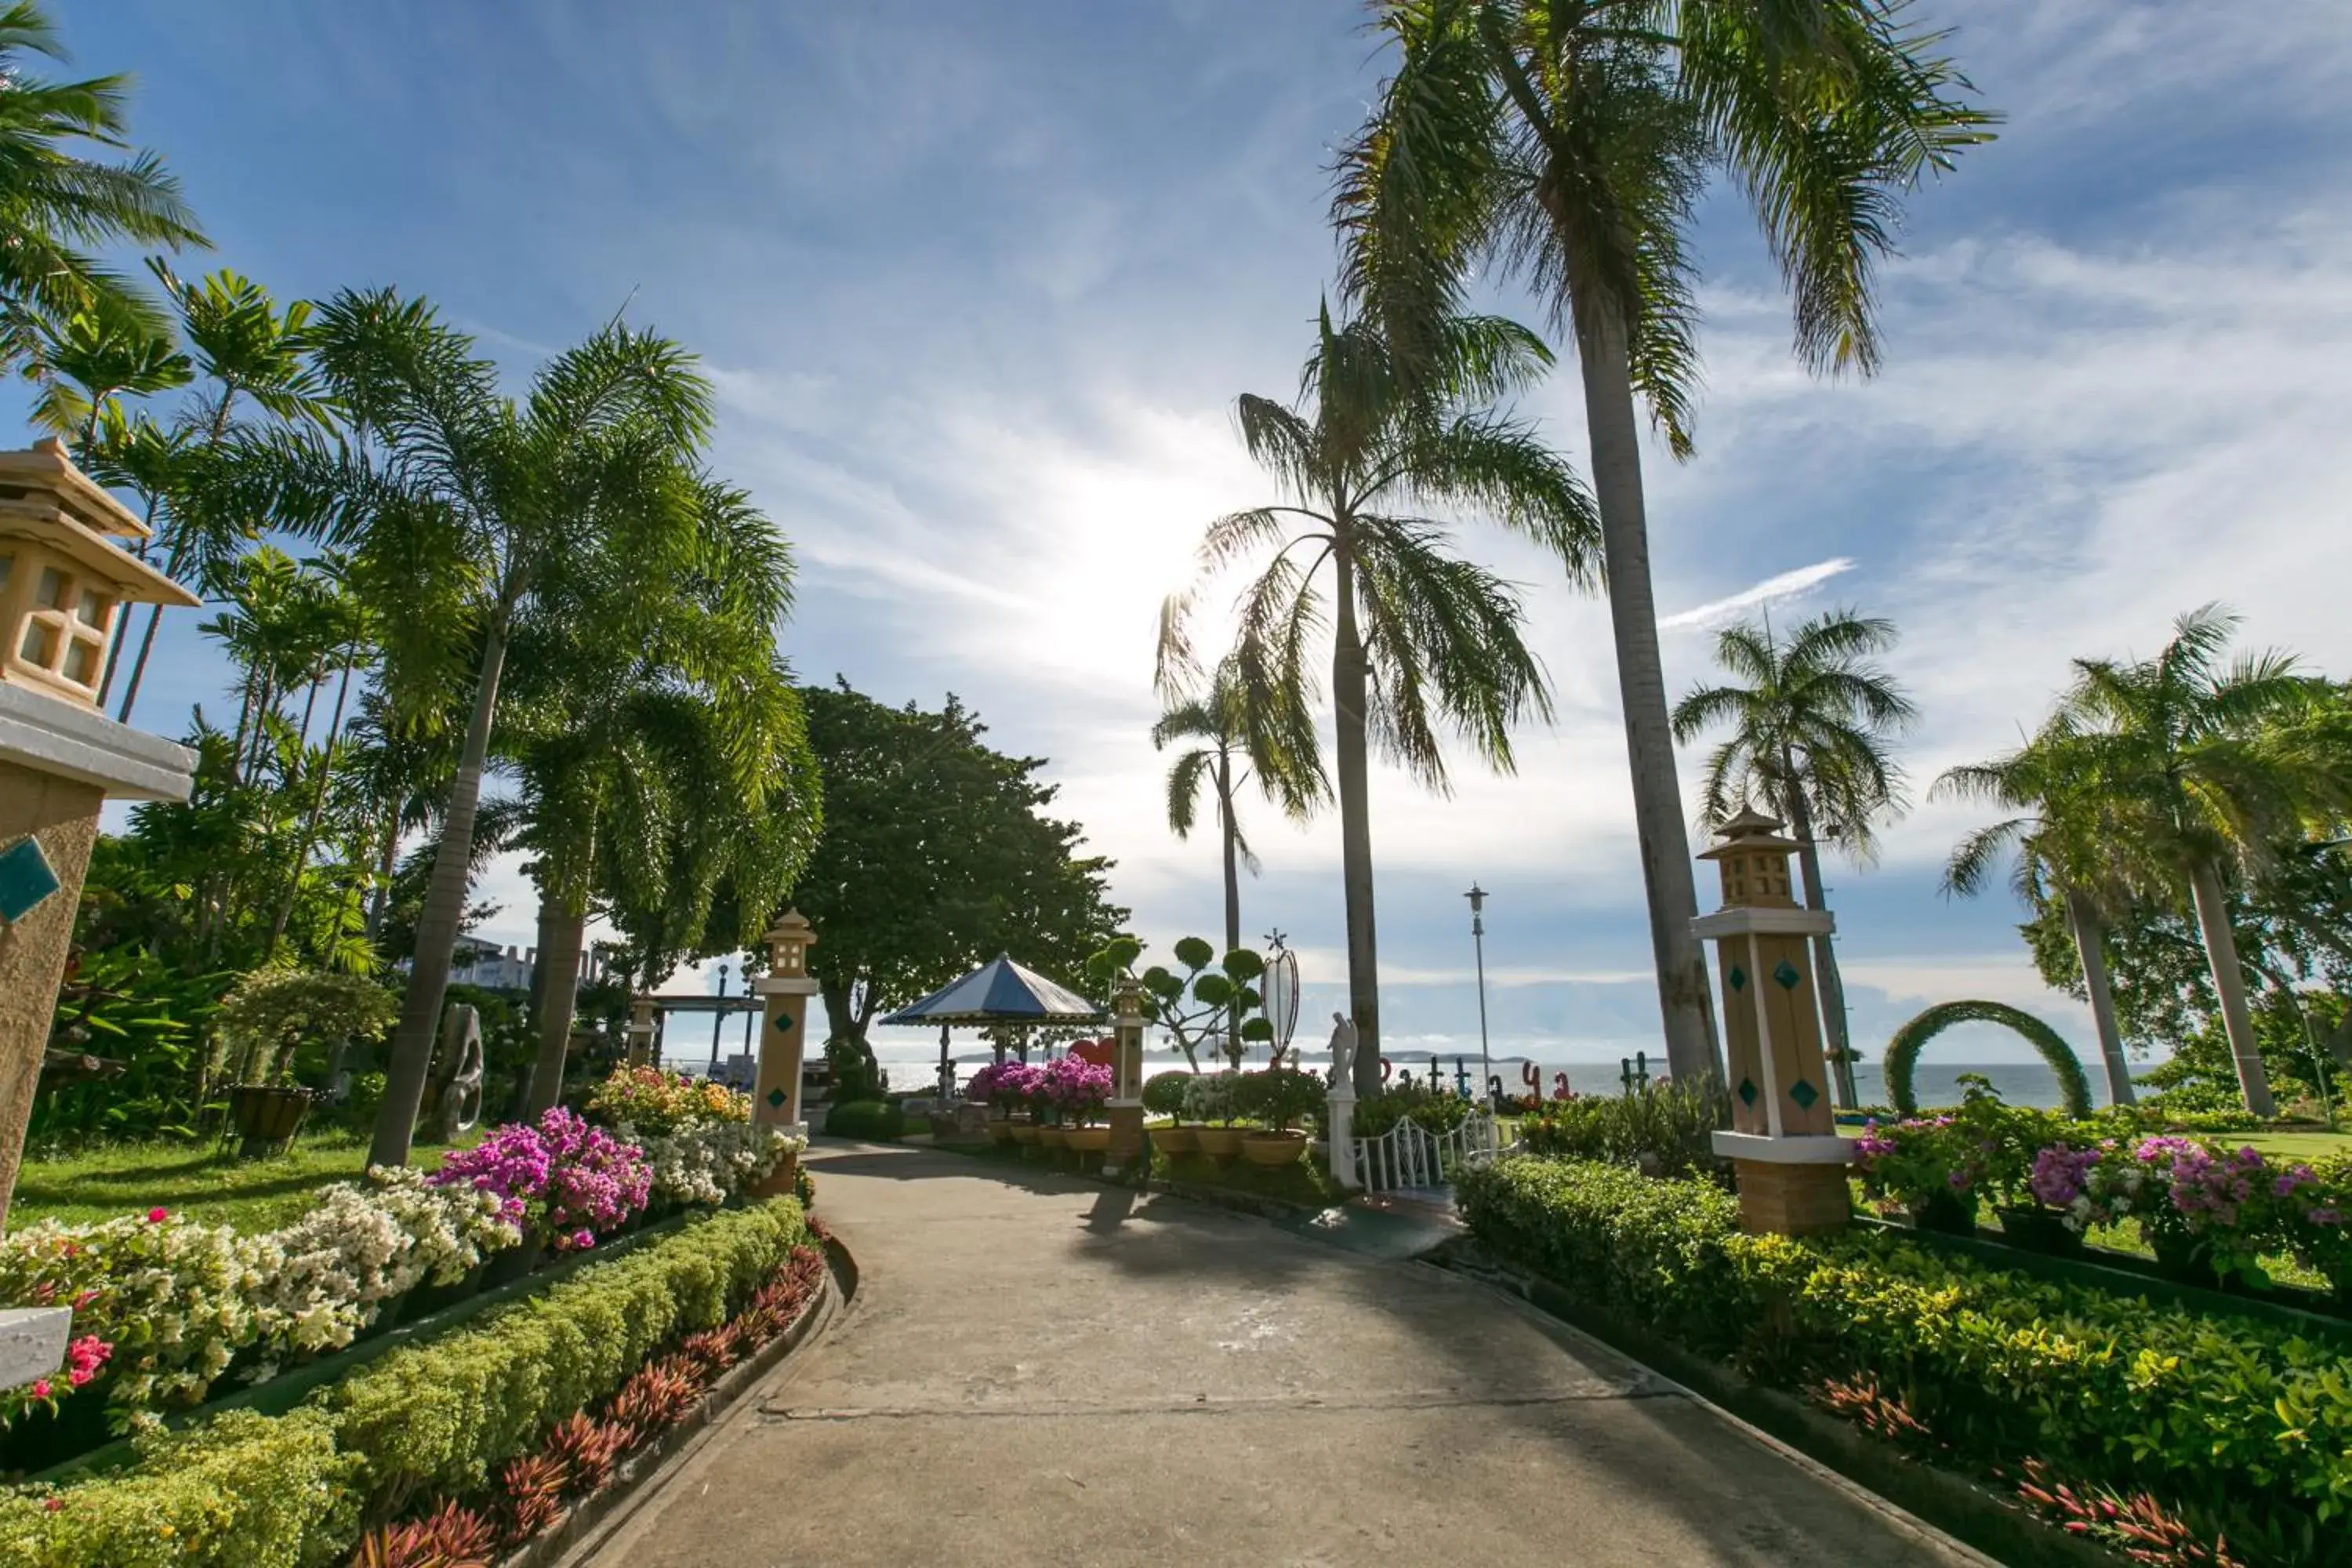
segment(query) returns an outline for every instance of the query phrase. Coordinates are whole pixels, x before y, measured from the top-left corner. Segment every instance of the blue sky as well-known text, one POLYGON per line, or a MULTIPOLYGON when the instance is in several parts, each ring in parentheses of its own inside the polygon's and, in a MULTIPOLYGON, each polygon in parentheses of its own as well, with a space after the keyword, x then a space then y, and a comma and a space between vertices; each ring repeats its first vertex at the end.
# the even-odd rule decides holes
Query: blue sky
MULTIPOLYGON (((1210 516, 1267 497, 1230 426, 1235 393, 1290 394, 1333 251, 1323 222, 1330 148, 1354 126, 1382 68, 1354 5, 1336 0, 695 5, 661 23, 618 5, 379 7, 109 2, 64 16, 83 69, 136 71, 135 134, 167 155, 218 244, 215 257, 289 296, 383 282, 430 296, 520 376, 621 307, 702 352, 723 397, 715 466, 751 488, 800 550, 803 607, 783 636, 800 671, 898 700, 961 693, 1007 749, 1045 755, 1148 937, 1161 942, 1220 919, 1213 846, 1169 837, 1149 727, 1151 616, 1210 516)), ((2218 597, 2247 615, 2250 631, 2343 675, 2352 325, 2352 17, 2336 0, 2282 0, 2234 28, 2207 5, 1937 0, 1921 13, 1963 24, 1951 47, 2008 127, 1913 204, 1905 258, 1885 271, 1888 370, 1870 384, 1810 380, 1788 353, 1786 307, 1735 203, 1711 203, 1701 229, 1707 374, 1695 463, 1650 457, 1654 550, 1671 688, 1706 676, 1710 625, 1758 601, 1784 616, 1849 602, 1902 624, 1897 666, 1927 712, 1904 758, 1915 781, 2002 748, 2045 710, 2072 655, 2150 650, 2179 610, 2218 597)), ((1432 1036, 1474 1029, 1464 888, 1486 885, 1498 1031, 1632 1049, 1654 1026, 1604 605, 1559 587, 1527 551, 1471 532, 1465 547, 1520 580, 1559 695, 1559 723, 1523 736, 1516 778, 1459 771, 1450 800, 1378 779, 1372 824, 1391 1031, 1432 1036)), ((2032 1006, 2083 1038, 2080 1010, 2033 977, 2004 897, 1948 904, 1934 885, 1967 814, 1923 805, 1892 830, 1877 866, 1832 871, 1860 1040, 1871 1044, 1925 1001, 1985 994, 2032 1006)), ((1291 830, 1262 810, 1253 829, 1267 870, 1244 890, 1246 929, 1288 931, 1314 982, 1342 977, 1336 824, 1291 830)), ((226 685, 184 616, 171 631, 143 721, 162 727, 226 685)), ((1527 401, 1571 458, 1585 444, 1572 374, 1527 401)), ((528 884, 502 867, 491 937, 530 940, 528 884)))

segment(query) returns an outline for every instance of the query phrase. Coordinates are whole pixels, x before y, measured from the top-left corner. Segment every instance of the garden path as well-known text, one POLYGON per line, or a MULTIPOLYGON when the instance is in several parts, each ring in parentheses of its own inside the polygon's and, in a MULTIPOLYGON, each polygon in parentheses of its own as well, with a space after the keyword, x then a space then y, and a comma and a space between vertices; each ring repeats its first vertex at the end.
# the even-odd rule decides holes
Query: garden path
POLYGON ((819 1207, 857 1258, 862 1280, 855 1300, 578 1559, 597 1568, 903 1564, 1761 1564, 1868 1563, 1881 1568, 1986 1563, 1742 1431, 1640 1367, 1486 1288, 1417 1264, 1384 1259, 1216 1209, 926 1150, 835 1143, 814 1153, 819 1207))

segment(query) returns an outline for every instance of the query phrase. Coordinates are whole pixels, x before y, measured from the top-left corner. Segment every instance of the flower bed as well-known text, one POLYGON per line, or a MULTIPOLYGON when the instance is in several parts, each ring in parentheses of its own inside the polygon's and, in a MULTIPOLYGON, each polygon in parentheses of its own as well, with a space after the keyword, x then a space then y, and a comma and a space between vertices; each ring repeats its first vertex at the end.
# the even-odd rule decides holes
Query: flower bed
POLYGON ((0 1496, 0 1560, 62 1568, 146 1568, 150 1564, 286 1568, 338 1561, 374 1531, 375 1563, 431 1563, 402 1524, 464 1504, 492 1521, 497 1546, 541 1526, 609 1476, 611 1461, 689 1409, 719 1369, 782 1330, 821 1279, 800 1205, 782 1199, 705 1218, 635 1253, 591 1265, 540 1294, 417 1346, 394 1351, 277 1417, 234 1410, 183 1432, 152 1431, 140 1437, 137 1464, 54 1489, 18 1489, 0 1496))
POLYGON ((1465 1175, 1456 1188, 1474 1233, 1491 1249, 1544 1276, 1574 1300, 1758 1378, 1910 1433, 1925 1456, 2016 1483, 2029 1459, 2052 1477, 2143 1497, 2250 1564, 2336 1564, 2352 1552, 2352 1358, 2272 1324, 2196 1313, 2083 1285, 2047 1282, 1938 1253, 1886 1230, 1804 1241, 1741 1232, 1736 1198, 1709 1182, 1648 1179, 1622 1167, 1525 1158, 1465 1175))
POLYGON ((559 1254, 581 1250, 635 1221, 653 1200, 677 1205, 723 1204, 771 1173, 797 1141, 750 1120, 748 1097, 737 1096, 708 1121, 667 1121, 672 1131, 638 1141, 626 1125, 609 1132, 559 1107, 533 1124, 495 1128, 476 1148, 446 1155, 437 1172, 373 1169, 362 1181, 327 1186, 306 1216, 277 1231, 249 1235, 155 1210, 89 1226, 38 1222, 0 1238, 0 1305, 69 1305, 76 1310, 74 1348, 58 1375, 0 1395, 0 1465, 64 1459, 162 1410, 188 1408, 235 1386, 265 1381, 289 1363, 340 1349, 392 1317, 400 1300, 422 1286, 469 1289, 483 1262, 534 1238, 559 1254))

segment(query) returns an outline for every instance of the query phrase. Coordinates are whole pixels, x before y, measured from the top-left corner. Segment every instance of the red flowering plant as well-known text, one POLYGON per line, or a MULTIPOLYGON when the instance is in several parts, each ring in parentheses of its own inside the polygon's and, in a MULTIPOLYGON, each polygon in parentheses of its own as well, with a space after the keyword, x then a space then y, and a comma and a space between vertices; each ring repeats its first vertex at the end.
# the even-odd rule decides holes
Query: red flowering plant
POLYGON ((1972 1227, 1988 1157, 1977 1132, 1948 1114, 1932 1118, 1916 1118, 1884 1126, 1874 1120, 1866 1123, 1855 1144, 1855 1160, 1866 1197, 1882 1213, 1950 1228, 1972 1227))
POLYGON ((1087 1126, 1099 1118, 1108 1100, 1112 1084, 1111 1070, 1073 1054, 1059 1058, 1044 1068, 1042 1091, 1046 1101, 1066 1124, 1087 1126))
POLYGON ((499 1198, 509 1224, 528 1224, 560 1252, 587 1248, 645 1208, 650 1196, 651 1172, 638 1145, 624 1142, 559 1106, 547 1111, 536 1124, 509 1124, 495 1129, 475 1148, 448 1153, 431 1180, 436 1184, 467 1184, 499 1198))

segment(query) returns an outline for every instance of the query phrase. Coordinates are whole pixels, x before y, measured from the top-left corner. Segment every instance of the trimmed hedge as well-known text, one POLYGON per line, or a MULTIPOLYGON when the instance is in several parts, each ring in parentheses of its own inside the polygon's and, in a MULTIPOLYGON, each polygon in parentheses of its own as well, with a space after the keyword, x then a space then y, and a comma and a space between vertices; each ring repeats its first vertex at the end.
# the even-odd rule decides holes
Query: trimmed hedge
POLYGON ((659 1346, 722 1321, 810 1236, 799 1204, 778 1198, 751 1208, 719 1213, 625 1257, 586 1267, 541 1294, 497 1310, 426 1343, 390 1352, 281 1417, 232 1411, 184 1431, 142 1440, 137 1467, 77 1482, 47 1496, 20 1490, 0 1499, 0 1562, 49 1568, 145 1568, 150 1565, 285 1568, 338 1561, 353 1549, 366 1522, 388 1517, 428 1487, 455 1490, 483 1484, 495 1466, 530 1448, 555 1422, 613 1394, 659 1346))
POLYGON ((829 1107, 823 1130, 826 1135, 874 1142, 893 1142, 905 1131, 905 1118, 899 1105, 873 1100, 854 1100, 835 1103, 829 1107))
POLYGON ((1471 1227, 1483 1242, 1609 1314, 1780 1386, 1810 1390, 1825 1379, 1874 1379, 1961 1461, 2013 1478, 2025 1459, 2041 1458, 2061 1476, 2154 1496, 2250 1563, 2303 1565, 2352 1562, 2352 1357, 2281 1328, 2243 1319, 2217 1319, 2088 1286, 2046 1281, 1927 1249, 1895 1234, 1855 1232, 1802 1241, 1741 1232, 1736 1198, 1708 1182, 1650 1179, 1619 1166, 1522 1158, 1463 1175, 1456 1191, 1471 1227))

